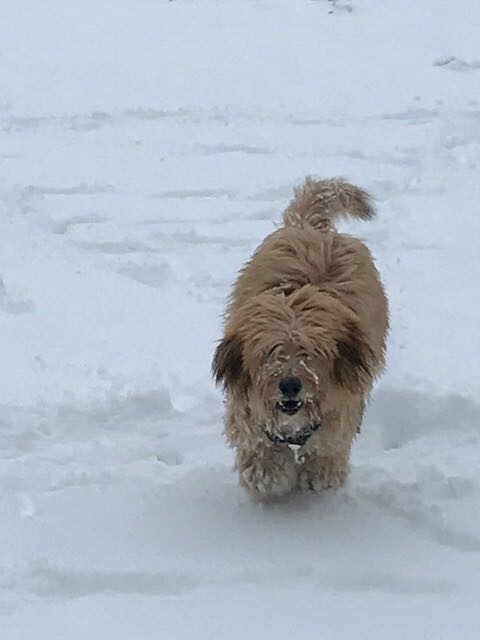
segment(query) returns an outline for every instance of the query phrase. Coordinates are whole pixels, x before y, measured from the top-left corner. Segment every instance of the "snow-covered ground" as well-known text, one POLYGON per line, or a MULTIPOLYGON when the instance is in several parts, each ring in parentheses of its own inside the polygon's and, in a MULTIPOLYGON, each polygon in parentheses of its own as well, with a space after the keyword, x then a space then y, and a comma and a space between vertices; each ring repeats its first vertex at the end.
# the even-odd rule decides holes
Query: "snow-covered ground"
POLYGON ((477 640, 480 632, 480 338, 480 65, 478 0, 339 0, 57 1, 20 0, 0 6, 0 636, 2 640, 209 640, 250 638, 350 640, 477 640), (346 176, 375 194, 380 215, 375 222, 342 226, 365 239, 374 253, 389 291, 392 320, 388 371, 378 386, 354 451, 352 479, 344 490, 319 496, 301 495, 267 506, 251 503, 238 488, 222 433, 222 401, 209 376, 211 354, 221 331, 221 312, 235 273, 261 239, 277 224, 294 185, 306 174, 346 176))

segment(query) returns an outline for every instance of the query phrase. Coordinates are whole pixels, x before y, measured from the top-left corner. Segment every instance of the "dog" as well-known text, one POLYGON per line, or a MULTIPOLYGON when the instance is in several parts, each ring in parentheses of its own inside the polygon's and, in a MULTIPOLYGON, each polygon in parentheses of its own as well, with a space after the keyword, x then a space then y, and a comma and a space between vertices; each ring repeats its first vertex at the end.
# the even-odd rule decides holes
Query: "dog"
POLYGON ((257 498, 275 498, 295 489, 319 491, 342 486, 349 476, 351 445, 361 425, 364 408, 374 381, 384 371, 386 342, 389 323, 387 296, 369 250, 358 238, 337 232, 334 222, 340 215, 369 221, 376 214, 371 197, 363 190, 340 178, 317 180, 307 176, 303 185, 295 189, 293 198, 283 214, 283 226, 267 236, 241 271, 232 292, 225 316, 224 335, 214 353, 212 369, 216 383, 223 383, 225 391, 225 430, 227 439, 236 452, 236 467, 241 485, 257 498))

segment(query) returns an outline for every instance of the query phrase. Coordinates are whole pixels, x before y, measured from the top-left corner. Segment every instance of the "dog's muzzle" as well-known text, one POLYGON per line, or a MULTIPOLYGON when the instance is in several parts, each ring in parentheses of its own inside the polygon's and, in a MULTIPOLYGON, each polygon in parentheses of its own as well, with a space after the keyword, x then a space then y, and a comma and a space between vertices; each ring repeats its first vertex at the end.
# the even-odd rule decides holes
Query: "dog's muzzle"
POLYGON ((301 446, 306 443, 310 436, 320 428, 320 422, 303 428, 290 434, 272 434, 264 427, 264 433, 271 442, 278 444, 285 444, 301 446))

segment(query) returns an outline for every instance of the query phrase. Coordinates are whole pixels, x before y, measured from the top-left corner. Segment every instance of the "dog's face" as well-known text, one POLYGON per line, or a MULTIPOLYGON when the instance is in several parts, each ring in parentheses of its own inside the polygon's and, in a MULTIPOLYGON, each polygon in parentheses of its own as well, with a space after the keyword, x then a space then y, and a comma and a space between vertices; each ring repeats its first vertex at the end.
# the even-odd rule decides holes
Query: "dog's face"
POLYGON ((275 442, 283 442, 291 444, 304 444, 310 435, 321 426, 323 406, 327 389, 330 383, 327 375, 328 363, 319 355, 309 353, 300 342, 288 341, 272 344, 263 357, 249 370, 253 376, 252 384, 249 390, 249 403, 255 422, 261 425, 268 438, 275 442))
POLYGON ((213 368, 217 381, 222 381, 228 390, 245 395, 254 421, 271 441, 302 445, 314 431, 321 427, 323 417, 329 406, 329 398, 333 392, 356 393, 364 392, 371 382, 370 364, 371 352, 358 326, 356 316, 339 302, 309 284, 289 295, 265 293, 250 300, 227 326, 227 335, 218 347, 214 357, 213 368))

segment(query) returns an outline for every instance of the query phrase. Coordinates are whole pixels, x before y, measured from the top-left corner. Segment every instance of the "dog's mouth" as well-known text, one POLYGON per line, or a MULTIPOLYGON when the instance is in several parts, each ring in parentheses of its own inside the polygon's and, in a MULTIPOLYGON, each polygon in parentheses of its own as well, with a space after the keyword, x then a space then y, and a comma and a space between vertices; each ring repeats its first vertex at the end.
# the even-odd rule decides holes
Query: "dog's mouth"
POLYGON ((288 415, 295 415, 299 410, 302 406, 302 401, 298 400, 283 400, 276 403, 281 412, 288 415))
POLYGON ((271 433, 266 429, 264 429, 265 434, 270 441, 277 444, 285 444, 301 446, 301 445, 305 444, 312 434, 320 428, 320 423, 316 423, 289 434, 275 434, 271 433))

